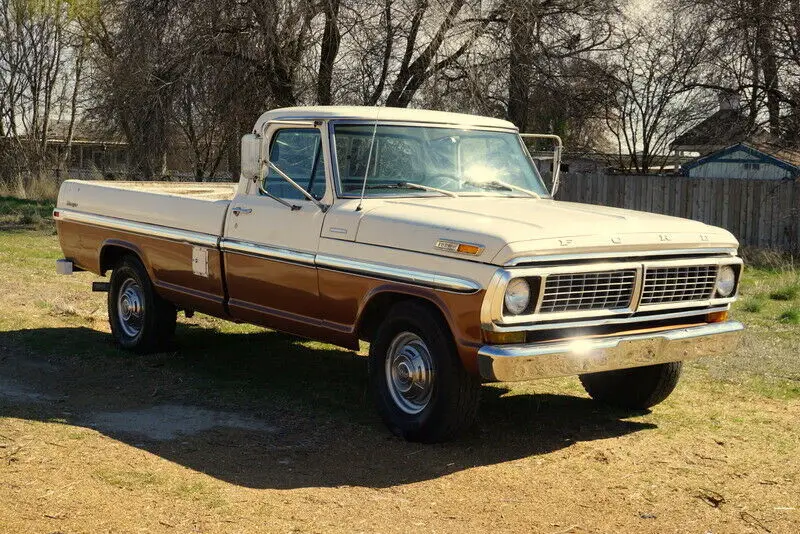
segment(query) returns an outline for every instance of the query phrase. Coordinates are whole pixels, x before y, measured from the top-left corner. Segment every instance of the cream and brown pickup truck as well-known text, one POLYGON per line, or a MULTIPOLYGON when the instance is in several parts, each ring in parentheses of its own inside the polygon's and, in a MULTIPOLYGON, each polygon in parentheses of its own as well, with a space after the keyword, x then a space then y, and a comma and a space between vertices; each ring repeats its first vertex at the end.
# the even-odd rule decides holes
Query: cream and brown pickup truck
MULTIPOLYGON (((172 339, 178 310, 251 323, 354 349, 369 341, 369 381, 379 413, 393 432, 407 439, 428 442, 448 439, 470 425, 476 414, 481 382, 529 380, 578 374, 590 397, 609 404, 642 410, 664 400, 677 384, 682 360, 732 351, 743 325, 727 318, 743 270, 735 238, 727 231, 690 220, 554 200, 544 184, 526 140, 510 122, 491 118, 422 110, 346 107, 311 107, 273 110, 262 115, 242 143, 242 170, 239 184, 65 181, 54 214, 65 259, 58 261, 59 273, 85 270, 103 276, 110 271, 110 283, 95 282, 95 289, 107 291, 111 331, 121 347, 142 352, 159 350, 172 339)), ((554 136, 542 136, 552 141, 556 184, 561 142, 554 136)))

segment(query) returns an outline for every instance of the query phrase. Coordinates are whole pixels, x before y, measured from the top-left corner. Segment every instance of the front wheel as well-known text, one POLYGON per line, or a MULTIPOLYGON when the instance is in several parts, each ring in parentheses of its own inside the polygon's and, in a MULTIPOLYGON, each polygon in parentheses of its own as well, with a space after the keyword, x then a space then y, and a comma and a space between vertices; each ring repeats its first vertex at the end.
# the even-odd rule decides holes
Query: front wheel
POLYGON ((677 385, 682 369, 682 362, 673 362, 655 365, 580 375, 580 380, 588 394, 595 400, 612 406, 631 409, 644 409, 649 408, 663 401, 670 395, 677 385))
POLYGON ((371 343, 369 361, 370 384, 379 414, 392 432, 410 441, 437 442, 449 440, 473 424, 476 415, 479 399, 480 384, 477 378, 469 374, 461 364, 449 328, 440 315, 426 305, 411 301, 397 303, 390 311, 371 343))
POLYGON ((177 312, 175 306, 156 294, 144 265, 137 257, 128 254, 114 268, 111 276, 108 297, 108 311, 111 330, 116 340, 122 348, 141 353, 155 352, 166 348, 175 332, 177 312))

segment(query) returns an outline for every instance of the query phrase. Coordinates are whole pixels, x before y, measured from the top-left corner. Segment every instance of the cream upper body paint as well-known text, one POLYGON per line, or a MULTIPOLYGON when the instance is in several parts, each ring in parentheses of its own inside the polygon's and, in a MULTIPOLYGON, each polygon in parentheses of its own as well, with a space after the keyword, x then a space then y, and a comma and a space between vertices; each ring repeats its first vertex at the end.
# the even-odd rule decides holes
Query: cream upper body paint
POLYGON ((170 274, 169 294, 182 295, 185 310, 200 298, 195 277, 218 273, 213 313, 239 320, 231 308, 266 325, 357 347, 363 315, 382 317, 391 308, 374 295, 383 291, 435 303, 448 319, 463 364, 487 380, 515 380, 595 372, 673 362, 689 357, 689 346, 698 353, 731 350, 743 325, 726 319, 743 271, 736 238, 728 231, 696 221, 615 208, 558 201, 551 198, 515 126, 501 119, 425 110, 337 106, 278 109, 263 114, 242 141, 242 172, 238 183, 213 184, 65 181, 55 210, 66 261, 100 273, 115 267, 102 259, 105 247, 147 248, 140 256, 157 258, 165 265, 149 271, 170 274), (282 170, 280 187, 269 191, 267 170, 283 152, 287 170, 311 152, 303 189, 282 170), (379 123, 383 133, 389 172, 369 171, 379 123), (412 139, 416 148, 391 152, 395 139, 412 139), (522 179, 504 181, 501 169, 508 162, 522 179), (311 135, 312 144, 292 143, 293 136, 311 135), (577 347, 563 337, 586 337, 577 347), (416 183, 414 176, 431 181, 416 183))
POLYGON ((486 288, 494 271, 490 266, 506 266, 551 255, 606 253, 611 257, 629 253, 693 249, 736 249, 738 242, 728 231, 695 221, 644 212, 521 196, 463 195, 456 197, 429 195, 400 196, 393 198, 367 198, 359 202, 352 198, 336 198, 327 122, 333 120, 374 120, 379 112, 381 122, 433 124, 467 128, 517 131, 513 124, 499 119, 436 111, 348 106, 282 108, 262 114, 253 130, 268 135, 282 123, 305 121, 319 128, 324 142, 327 189, 323 201, 331 206, 324 214, 308 200, 295 201, 305 218, 302 224, 265 225, 230 216, 230 208, 246 202, 278 214, 289 209, 259 195, 256 182, 242 175, 240 183, 200 184, 84 181, 68 180, 61 187, 57 209, 203 234, 208 238, 236 235, 236 239, 269 244, 271 235, 282 249, 296 249, 303 253, 350 257, 387 266, 445 272, 469 278, 486 288), (464 255, 434 246, 440 240, 479 245, 481 252, 476 255, 464 255))

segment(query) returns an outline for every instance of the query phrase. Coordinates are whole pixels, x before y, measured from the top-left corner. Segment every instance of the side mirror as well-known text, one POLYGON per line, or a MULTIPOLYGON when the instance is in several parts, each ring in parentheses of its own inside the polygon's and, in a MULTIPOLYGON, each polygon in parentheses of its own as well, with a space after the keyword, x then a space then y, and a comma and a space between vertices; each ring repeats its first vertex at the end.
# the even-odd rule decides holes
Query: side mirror
POLYGON ((563 146, 562 140, 559 136, 551 134, 527 134, 523 133, 519 135, 523 139, 543 140, 552 144, 552 148, 541 151, 537 150, 528 152, 532 160, 550 160, 552 163, 552 176, 551 197, 555 197, 558 190, 561 166, 563 146))
POLYGON ((261 153, 263 142, 263 138, 257 134, 247 134, 242 137, 241 146, 241 175, 249 180, 258 180, 262 173, 262 162, 261 153))

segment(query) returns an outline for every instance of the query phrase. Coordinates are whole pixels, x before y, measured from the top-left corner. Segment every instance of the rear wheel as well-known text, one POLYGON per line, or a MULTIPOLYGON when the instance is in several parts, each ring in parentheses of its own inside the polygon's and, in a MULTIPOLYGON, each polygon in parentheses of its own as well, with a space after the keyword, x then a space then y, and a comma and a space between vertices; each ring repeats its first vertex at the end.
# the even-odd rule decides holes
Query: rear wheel
POLYGON ((682 362, 673 362, 656 365, 580 375, 580 380, 588 394, 597 401, 613 406, 632 409, 645 409, 653 406, 665 400, 672 392, 678 383, 682 368, 682 362))
POLYGON ((473 424, 476 415, 479 400, 480 382, 463 368, 449 329, 441 316, 424 304, 408 301, 396 304, 390 311, 371 343, 369 363, 370 383, 379 414, 392 432, 410 441, 436 442, 449 440, 473 424))
POLYGON ((112 333, 121 347, 132 351, 144 353, 153 352, 167 348, 175 332, 177 312, 176 307, 156 294, 146 270, 141 261, 136 256, 128 255, 121 259, 113 269, 108 296, 108 313, 112 333))

